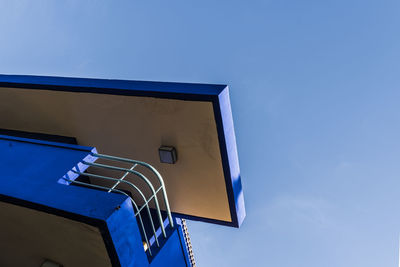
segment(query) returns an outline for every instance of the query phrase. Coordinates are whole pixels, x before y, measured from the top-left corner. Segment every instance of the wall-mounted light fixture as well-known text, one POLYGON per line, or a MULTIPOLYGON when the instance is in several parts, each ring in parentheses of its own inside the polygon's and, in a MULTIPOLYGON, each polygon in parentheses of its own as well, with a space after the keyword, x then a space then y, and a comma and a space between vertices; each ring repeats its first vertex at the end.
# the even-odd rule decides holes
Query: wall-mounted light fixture
POLYGON ((175 164, 177 160, 177 153, 175 148, 171 146, 162 146, 159 148, 159 152, 160 162, 162 163, 175 164))

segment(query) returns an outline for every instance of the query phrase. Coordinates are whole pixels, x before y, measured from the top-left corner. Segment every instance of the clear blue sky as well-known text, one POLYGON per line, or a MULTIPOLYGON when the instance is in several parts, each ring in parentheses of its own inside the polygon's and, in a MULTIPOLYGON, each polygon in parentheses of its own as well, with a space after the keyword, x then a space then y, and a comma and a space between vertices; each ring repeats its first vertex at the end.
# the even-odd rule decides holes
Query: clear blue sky
POLYGON ((400 228, 400 2, 396 0, 340 0, 188 1, 162 0, 148 1, 20 1, 0 1, 0 73, 195 82, 226 83, 230 85, 233 110, 247 211, 247 218, 239 230, 201 223, 189 223, 196 258, 199 266, 237 267, 263 266, 280 267, 397 266, 398 237, 400 228))

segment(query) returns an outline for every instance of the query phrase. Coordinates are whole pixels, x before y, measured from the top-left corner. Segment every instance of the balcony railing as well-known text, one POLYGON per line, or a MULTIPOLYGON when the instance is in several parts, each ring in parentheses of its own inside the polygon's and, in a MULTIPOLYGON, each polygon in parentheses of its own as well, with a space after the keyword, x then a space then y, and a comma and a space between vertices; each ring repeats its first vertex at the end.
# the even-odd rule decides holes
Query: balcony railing
POLYGON ((113 192, 119 193, 129 197, 135 210, 135 215, 138 219, 146 244, 144 245, 146 251, 146 245, 150 256, 152 256, 151 241, 155 243, 159 248, 160 244, 158 239, 156 227, 154 220, 157 220, 162 233, 165 239, 167 236, 161 211, 159 199, 161 197, 166 211, 170 227, 173 228, 174 224, 171 213, 164 182, 161 175, 154 167, 147 163, 140 161, 124 158, 101 154, 92 153, 92 156, 103 161, 116 163, 112 164, 82 161, 83 164, 90 168, 85 172, 81 172, 78 167, 74 167, 71 171, 79 176, 90 177, 90 182, 79 181, 70 179, 66 176, 62 178, 70 183, 107 191, 108 193, 113 192), (102 174, 102 170, 112 171, 114 173, 119 172, 120 176, 116 177, 102 174), (152 236, 150 239, 146 231, 146 223, 150 223, 152 236), (130 196, 125 190, 121 189, 122 184, 129 188, 128 192, 138 192, 130 196), (158 186, 153 185, 152 180, 158 180, 158 186), (132 165, 129 168, 120 166, 124 164, 132 165), (143 182, 149 189, 141 188, 143 182), (155 215, 150 211, 153 207, 155 210, 155 215), (138 171, 137 167, 142 167, 143 171, 138 171), (154 179, 149 179, 148 174, 152 175, 154 179), (128 176, 136 178, 129 181, 128 176), (138 205, 137 197, 142 200, 138 205), (135 181, 142 181, 139 186, 135 181), (146 215, 148 220, 143 220, 146 215), (95 170, 89 172, 92 168, 95 170))

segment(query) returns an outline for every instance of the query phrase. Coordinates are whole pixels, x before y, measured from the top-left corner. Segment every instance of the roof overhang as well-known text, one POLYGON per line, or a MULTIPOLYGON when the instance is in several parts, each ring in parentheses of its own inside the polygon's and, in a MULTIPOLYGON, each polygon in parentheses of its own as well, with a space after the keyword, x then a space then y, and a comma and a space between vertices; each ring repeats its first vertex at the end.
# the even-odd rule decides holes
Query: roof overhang
POLYGON ((228 87, 223 85, 132 81, 11 75, 0 75, 0 128, 5 129, 63 136, 74 137, 80 145, 96 147, 100 153, 115 155, 145 161, 156 167, 163 176, 171 205, 172 212, 185 218, 232 226, 239 227, 245 216, 244 202, 228 87), (176 147, 179 160, 174 164, 160 163, 158 149, 162 145, 176 147))

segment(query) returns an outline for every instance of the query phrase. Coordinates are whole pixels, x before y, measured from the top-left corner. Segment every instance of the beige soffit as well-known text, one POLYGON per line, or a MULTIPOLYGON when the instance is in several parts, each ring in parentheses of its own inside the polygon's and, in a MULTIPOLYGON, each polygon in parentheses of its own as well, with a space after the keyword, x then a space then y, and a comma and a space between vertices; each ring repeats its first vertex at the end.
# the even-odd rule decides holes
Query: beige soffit
POLYGON ((158 169, 164 178, 172 211, 178 213, 199 217, 229 222, 231 218, 219 146, 218 136, 212 102, 167 99, 141 96, 123 96, 117 95, 31 89, 0 88, 0 128, 6 129, 76 137, 79 145, 94 146, 101 153, 130 158, 147 162, 151 164, 158 169), (158 149, 161 145, 175 146, 178 153, 178 160, 176 164, 163 164, 159 162, 158 149))

